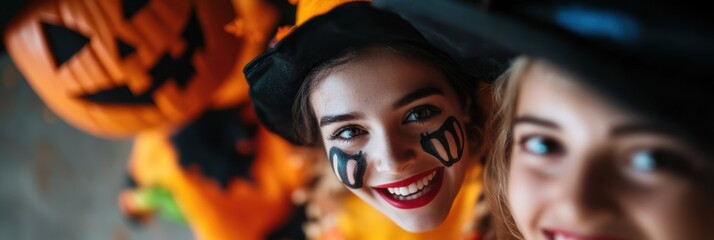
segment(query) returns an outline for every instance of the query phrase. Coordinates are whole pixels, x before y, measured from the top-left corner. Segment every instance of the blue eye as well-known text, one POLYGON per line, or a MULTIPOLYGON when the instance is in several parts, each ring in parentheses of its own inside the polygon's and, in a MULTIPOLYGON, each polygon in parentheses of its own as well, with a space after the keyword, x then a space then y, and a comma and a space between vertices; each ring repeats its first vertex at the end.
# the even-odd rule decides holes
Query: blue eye
POLYGON ((635 169, 641 171, 651 171, 655 169, 656 165, 655 160, 651 153, 648 151, 639 151, 634 154, 632 161, 632 164, 635 169))
POLYGON ((432 117, 433 116, 438 114, 442 111, 433 106, 427 105, 423 105, 425 106, 420 106, 415 108, 410 111, 404 119, 403 121, 404 123, 413 122, 421 122, 432 117))
POLYGON ((339 129, 331 135, 330 140, 338 140, 349 141, 358 136, 362 135, 366 133, 366 131, 360 128, 353 126, 347 126, 339 129))
POLYGON ((526 137, 522 140, 521 145, 527 152, 532 153, 538 155, 542 155, 557 154, 562 152, 562 146, 556 141, 552 139, 539 136, 529 136, 531 137, 526 137))
POLYGON ((670 151, 646 149, 647 150, 638 150, 631 155, 631 167, 637 171, 649 172, 658 171, 662 171, 674 173, 687 174, 692 171, 692 167, 689 164, 688 160, 670 151))

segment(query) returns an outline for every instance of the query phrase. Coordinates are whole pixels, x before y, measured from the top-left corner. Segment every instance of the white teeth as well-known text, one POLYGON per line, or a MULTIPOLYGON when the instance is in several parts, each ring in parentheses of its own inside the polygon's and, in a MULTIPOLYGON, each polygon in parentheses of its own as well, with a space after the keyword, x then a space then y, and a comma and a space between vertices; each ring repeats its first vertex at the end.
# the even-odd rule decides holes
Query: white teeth
POLYGON ((409 191, 407 187, 400 187, 399 190, 401 195, 405 196, 409 195, 409 191))
POLYGON ((555 234, 553 238, 555 240, 571 240, 575 239, 574 237, 566 236, 559 234, 555 234))
POLYGON ((417 187, 415 183, 413 183, 408 186, 409 194, 413 194, 413 193, 417 192, 418 188, 417 190, 417 187))
POLYGON ((432 172, 432 173, 412 183, 407 186, 390 188, 387 188, 388 192, 394 195, 395 198, 401 200, 410 200, 418 198, 424 194, 423 190, 428 186, 430 182, 433 178, 437 172, 432 172))
POLYGON ((431 191, 431 188, 426 188, 422 191, 420 191, 414 194, 407 196, 397 195, 395 195, 392 197, 398 200, 403 201, 413 200, 418 198, 422 196, 431 191))

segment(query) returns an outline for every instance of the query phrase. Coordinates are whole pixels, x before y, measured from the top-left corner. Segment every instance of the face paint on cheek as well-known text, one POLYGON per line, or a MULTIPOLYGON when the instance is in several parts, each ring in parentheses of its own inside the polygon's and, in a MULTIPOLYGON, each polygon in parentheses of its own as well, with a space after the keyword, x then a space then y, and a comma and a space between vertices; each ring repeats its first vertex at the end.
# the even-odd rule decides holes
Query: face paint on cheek
POLYGON ((431 133, 422 135, 421 138, 421 145, 423 150, 438 159, 443 165, 448 167, 459 161, 462 157, 465 144, 464 133, 461 125, 455 117, 451 116, 445 121, 439 129, 431 133))
POLYGON ((366 161, 361 151, 355 155, 350 155, 336 147, 332 147, 329 152, 329 157, 331 166, 335 172, 340 181, 349 188, 356 189, 361 188, 363 183, 363 177, 366 167, 366 161))

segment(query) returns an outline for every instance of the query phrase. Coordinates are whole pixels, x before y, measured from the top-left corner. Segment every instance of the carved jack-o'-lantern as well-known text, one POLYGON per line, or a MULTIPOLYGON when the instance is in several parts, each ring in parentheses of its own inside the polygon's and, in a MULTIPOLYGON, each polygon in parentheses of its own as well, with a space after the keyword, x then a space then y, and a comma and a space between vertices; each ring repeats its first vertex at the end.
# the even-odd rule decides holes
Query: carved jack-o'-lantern
MULTIPOLYGON (((292 160, 291 148, 285 141, 261 128, 247 103, 248 99, 247 84, 242 73, 243 65, 262 52, 276 27, 281 14, 271 2, 259 0, 233 0, 237 16, 225 29, 240 38, 239 54, 235 66, 236 71, 224 81, 223 85, 213 93, 211 106, 196 119, 176 130, 144 131, 137 136, 129 166, 129 172, 136 184, 120 195, 120 205, 128 217, 143 220, 155 214, 164 212, 158 204, 147 204, 147 193, 154 189, 166 189, 181 211, 181 215, 199 239, 264 239, 288 220, 292 207, 290 194, 302 184, 305 174, 301 165, 292 160)), ((173 203, 169 203, 169 212, 176 213, 172 210, 173 203)))
POLYGON ((237 38, 224 30, 224 26, 233 20, 235 13, 230 1, 169 0, 42 0, 18 15, 6 30, 4 39, 10 56, 46 104, 61 117, 80 129, 102 136, 125 136, 146 129, 185 123, 203 111, 210 100, 210 96, 234 69, 240 43, 237 38))

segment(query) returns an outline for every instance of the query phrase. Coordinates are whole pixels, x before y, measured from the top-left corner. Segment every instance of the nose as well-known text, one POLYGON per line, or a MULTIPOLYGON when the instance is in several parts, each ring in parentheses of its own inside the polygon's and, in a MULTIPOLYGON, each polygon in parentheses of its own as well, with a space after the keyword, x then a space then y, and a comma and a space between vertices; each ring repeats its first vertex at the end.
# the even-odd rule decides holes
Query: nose
POLYGON ((371 142, 370 147, 367 152, 368 161, 371 155, 371 157, 375 165, 376 171, 389 174, 397 174, 404 171, 413 165, 416 160, 416 148, 418 140, 411 139, 398 131, 399 130, 385 130, 382 134, 371 142))
POLYGON ((616 189, 622 182, 618 176, 616 167, 610 157, 604 154, 595 153, 584 157, 584 161, 575 159, 571 161, 572 163, 561 177, 556 179, 555 189, 553 189, 554 195, 556 199, 552 203, 556 210, 556 214, 566 223, 607 222, 611 221, 620 211, 617 202, 617 194, 616 189))

